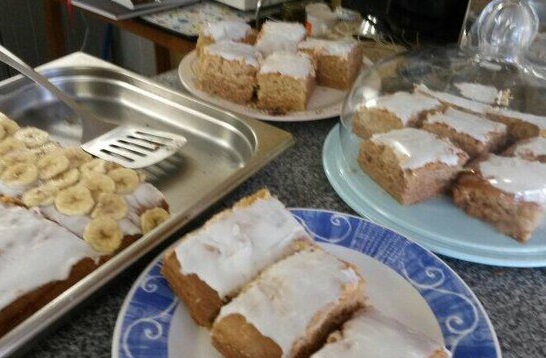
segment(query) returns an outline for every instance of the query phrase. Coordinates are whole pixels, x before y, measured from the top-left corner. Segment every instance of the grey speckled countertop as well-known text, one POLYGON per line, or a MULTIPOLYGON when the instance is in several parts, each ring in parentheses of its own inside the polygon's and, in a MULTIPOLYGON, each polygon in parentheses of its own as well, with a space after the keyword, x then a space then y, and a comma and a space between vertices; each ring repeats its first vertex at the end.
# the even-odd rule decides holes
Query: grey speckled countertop
MULTIPOLYGON (((546 269, 517 269, 493 267, 442 257, 449 266, 455 270, 474 292, 485 308, 497 333, 504 357, 508 358, 523 357, 546 357, 546 269)), ((269 188, 289 207, 305 207, 326 209, 355 214, 352 210, 340 199, 327 180, 322 167, 322 145, 327 134, 337 122, 337 118, 312 122, 276 123, 272 124, 293 134, 296 140, 296 144, 260 171, 209 211, 209 215, 231 204, 239 198, 265 186, 269 188)), ((52 357, 110 357, 112 336, 118 312, 133 282, 152 258, 160 253, 156 251, 135 265, 90 299, 53 330, 40 338, 29 352, 25 353, 25 357, 47 358, 52 357)), ((157 76, 156 81, 182 91, 176 71, 157 76)), ((198 224, 208 216, 204 215, 194 223, 198 224)))

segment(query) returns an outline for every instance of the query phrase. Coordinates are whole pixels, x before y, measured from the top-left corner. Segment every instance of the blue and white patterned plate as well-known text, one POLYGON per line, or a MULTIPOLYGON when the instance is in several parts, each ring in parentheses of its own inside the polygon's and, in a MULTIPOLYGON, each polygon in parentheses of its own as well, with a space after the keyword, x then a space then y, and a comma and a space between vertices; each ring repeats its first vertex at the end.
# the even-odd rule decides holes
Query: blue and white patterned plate
MULTIPOLYGON (((468 287, 453 271, 431 252, 395 233, 354 216, 334 212, 311 209, 293 209, 292 213, 325 249, 359 267, 367 281, 370 302, 385 313, 439 341, 443 341, 455 358, 501 358, 500 348, 493 328, 482 306, 468 287)), ((129 293, 120 311, 114 332, 112 354, 114 358, 207 357, 219 357, 210 344, 207 331, 194 325, 185 308, 173 294, 160 274, 161 257, 157 257, 140 276, 129 293)))

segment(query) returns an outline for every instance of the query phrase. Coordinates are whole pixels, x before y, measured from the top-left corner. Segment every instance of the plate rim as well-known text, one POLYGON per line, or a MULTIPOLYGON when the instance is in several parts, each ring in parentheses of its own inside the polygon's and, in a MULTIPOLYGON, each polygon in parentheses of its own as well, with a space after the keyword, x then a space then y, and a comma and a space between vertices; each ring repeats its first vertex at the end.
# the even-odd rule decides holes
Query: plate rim
MULTIPOLYGON (((243 105, 231 102, 225 99, 219 97, 215 97, 199 90, 195 87, 193 78, 190 74, 192 64, 196 57, 196 50, 192 50, 181 59, 177 71, 178 77, 185 89, 193 95, 206 102, 222 108, 222 109, 261 120, 275 122, 300 122, 313 121, 327 119, 336 117, 340 115, 342 106, 349 91, 340 91, 345 93, 339 103, 313 110, 301 111, 292 113, 300 115, 271 115, 262 110, 249 108, 243 105), (227 101, 232 105, 228 108, 222 105, 221 101, 227 101)), ((341 90, 329 89, 333 91, 339 91, 341 90)))
POLYGON ((339 173, 340 169, 351 170, 342 164, 339 134, 341 124, 337 123, 330 131, 324 141, 322 149, 322 163, 325 174, 330 184, 342 200, 355 211, 372 222, 396 232, 414 242, 433 252, 450 257, 476 263, 500 267, 533 268, 546 267, 546 257, 529 259, 527 255, 534 253, 546 254, 546 249, 534 249, 528 246, 522 246, 521 250, 513 250, 509 248, 493 250, 478 244, 474 248, 482 253, 486 251, 492 255, 487 256, 465 252, 464 248, 469 249, 473 246, 463 243, 454 247, 452 242, 439 242, 424 230, 418 233, 385 217, 379 212, 359 198, 359 194, 344 182, 339 173), (517 255, 517 258, 511 256, 507 258, 507 254, 517 255))
MULTIPOLYGON (((342 216, 365 222, 377 228, 393 233, 402 239, 416 246, 424 253, 432 258, 451 274, 458 282, 472 301, 475 307, 482 316, 491 335, 493 345, 495 349, 496 358, 502 358, 502 353, 499 341, 494 327, 484 307, 474 292, 462 278, 446 263, 434 253, 418 243, 389 229, 356 215, 332 210, 314 208, 294 207, 290 207, 289 210, 295 217, 297 212, 310 212, 325 213, 334 216, 342 216)), ((133 283, 130 289, 125 297, 118 313, 112 337, 112 346, 111 353, 113 358, 119 358, 120 342, 122 338, 122 328, 126 313, 129 306, 133 300, 136 291, 140 286, 140 284, 152 270, 162 259, 165 252, 178 244, 178 240, 164 250, 148 264, 133 283)), ((359 250, 340 245, 345 248, 367 256, 393 271, 414 288, 427 304, 430 307, 429 303, 416 287, 391 266, 359 250)), ((335 243, 328 243, 334 245, 338 245, 335 243)), ((432 311, 435 317, 434 311, 432 311)))

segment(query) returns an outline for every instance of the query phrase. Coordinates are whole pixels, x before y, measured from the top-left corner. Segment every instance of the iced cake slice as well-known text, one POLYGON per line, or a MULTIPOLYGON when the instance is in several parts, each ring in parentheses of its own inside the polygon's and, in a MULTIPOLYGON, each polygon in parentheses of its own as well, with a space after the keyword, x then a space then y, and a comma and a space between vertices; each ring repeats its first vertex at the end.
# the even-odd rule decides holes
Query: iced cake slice
POLYGON ((365 283, 355 268, 320 249, 301 251, 271 266, 252 282, 233 300, 222 308, 212 328, 212 343, 225 357, 280 357, 306 357, 320 347, 327 335, 342 323, 357 309, 364 305, 365 293, 365 283))
POLYGON ((293 111, 305 111, 307 103, 315 87, 315 71, 311 59, 307 54, 283 52, 280 52, 276 52, 268 56, 263 63, 257 75, 258 87, 258 100, 257 104, 258 108, 267 110, 276 114, 282 114, 293 111))
POLYGON ((358 159, 359 164, 364 172, 370 176, 373 180, 399 202, 405 205, 414 204, 445 192, 468 159, 468 155, 463 151, 448 141, 443 140, 426 131, 412 128, 399 129, 382 134, 377 134, 362 142, 358 159))
POLYGON ((509 141, 512 142, 537 136, 546 137, 546 117, 538 115, 520 112, 519 111, 503 108, 491 108, 485 114, 491 119, 506 124, 508 128, 509 141))
POLYGON ((464 111, 474 113, 480 115, 484 115, 492 108, 490 104, 481 102, 461 96, 458 96, 454 94, 442 91, 433 90, 423 84, 417 84, 415 87, 415 92, 421 93, 437 100, 441 102, 445 105, 451 107, 464 111))
POLYGON ((314 245, 305 230, 279 200, 270 195, 268 191, 262 190, 238 202, 232 209, 222 212, 211 219, 200 229, 187 235, 165 255, 162 271, 173 290, 188 308, 192 317, 197 324, 210 327, 223 304, 238 293, 243 286, 255 277, 266 267, 294 252, 308 246, 314 245))
POLYGON ((399 129, 407 127, 417 127, 425 117, 430 113, 435 112, 441 109, 443 105, 439 101, 422 94, 401 91, 386 95, 373 99, 369 100, 357 106, 353 120, 353 132, 366 140, 375 134, 384 133, 394 129, 399 129))
POLYGON ((317 82, 319 85, 344 90, 350 89, 362 66, 363 56, 362 47, 358 41, 348 40, 329 40, 309 38, 298 45, 299 50, 308 53, 315 59, 316 65, 316 72, 317 82))
POLYGON ((234 42, 240 42, 250 44, 254 44, 256 37, 256 31, 251 28, 248 24, 241 20, 221 20, 223 21, 210 22, 204 25, 201 29, 196 45, 197 54, 201 55, 204 47, 214 43, 227 41, 234 42))
POLYGON ((305 28, 302 24, 294 22, 266 21, 258 34, 256 42, 256 46, 263 55, 267 56, 277 51, 296 52, 299 43, 304 40, 306 36, 306 32, 305 28))
POLYGON ((337 358, 342 357, 377 358, 446 358, 451 357, 450 352, 442 344, 438 343, 413 329, 385 315, 375 308, 370 307, 357 311, 352 318, 344 324, 341 330, 335 332, 328 337, 328 343, 310 358, 337 358))
POLYGON ((500 232, 522 243, 527 242, 536 228, 540 225, 544 218, 546 213, 546 164, 528 161, 517 157, 502 157, 490 154, 486 159, 472 165, 473 170, 462 173, 455 184, 453 190, 453 197, 455 204, 463 209, 467 214, 485 221, 491 224, 500 232))
POLYGON ((75 235, 58 225, 44 218, 37 213, 20 206, 12 204, 12 200, 0 197, 0 337, 42 307, 93 270, 98 266, 99 255, 86 243, 75 235))
POLYGON ((449 108, 445 112, 441 112, 430 114, 423 123, 422 129, 433 133, 442 138, 446 138, 463 150, 472 158, 491 152, 496 152, 505 145, 507 134, 507 129, 504 124, 492 121, 485 118, 455 109, 449 108))
POLYGON ((211 94, 216 95, 237 103, 246 103, 252 100, 256 86, 256 75, 260 65, 260 55, 256 48, 247 44, 231 42, 220 42, 205 47, 199 61, 199 65, 196 75, 196 86, 201 90, 211 94))
POLYGON ((537 161, 542 163, 546 163, 546 138, 542 137, 536 137, 528 139, 517 142, 503 153, 504 155, 513 156, 519 157, 531 161, 537 161))

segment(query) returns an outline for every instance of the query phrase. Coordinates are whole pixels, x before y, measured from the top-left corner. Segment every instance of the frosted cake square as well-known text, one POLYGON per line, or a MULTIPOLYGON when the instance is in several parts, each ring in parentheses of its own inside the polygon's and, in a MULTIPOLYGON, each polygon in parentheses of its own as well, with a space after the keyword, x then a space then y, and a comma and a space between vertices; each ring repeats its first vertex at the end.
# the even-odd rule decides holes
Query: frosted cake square
POLYGON ((298 44, 306 38, 306 29, 302 24, 295 22, 266 21, 262 26, 258 34, 256 42, 256 46, 263 55, 267 56, 277 51, 297 52, 298 44))
POLYGON ((224 21, 211 22, 204 25, 200 30, 196 45, 196 50, 199 57, 202 53, 204 47, 214 43, 227 41, 234 42, 240 42, 250 44, 254 44, 256 39, 256 31, 252 29, 249 25, 241 20, 222 20, 224 21))

